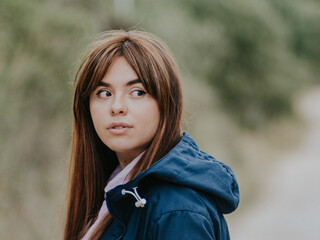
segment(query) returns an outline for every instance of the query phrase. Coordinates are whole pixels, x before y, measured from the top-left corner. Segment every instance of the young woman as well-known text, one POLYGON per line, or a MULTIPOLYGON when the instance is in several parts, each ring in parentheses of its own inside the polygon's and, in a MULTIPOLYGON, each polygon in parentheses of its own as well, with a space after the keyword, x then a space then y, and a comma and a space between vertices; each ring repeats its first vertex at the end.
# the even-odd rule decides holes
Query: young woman
POLYGON ((229 239, 228 229, 223 214, 232 212, 237 207, 239 199, 238 185, 230 168, 199 149, 191 137, 181 131, 182 97, 179 77, 175 63, 167 47, 153 35, 139 31, 109 31, 104 34, 82 63, 76 77, 73 111, 74 115, 68 206, 64 239, 127 239, 134 240, 157 239, 161 240, 180 239, 229 239))

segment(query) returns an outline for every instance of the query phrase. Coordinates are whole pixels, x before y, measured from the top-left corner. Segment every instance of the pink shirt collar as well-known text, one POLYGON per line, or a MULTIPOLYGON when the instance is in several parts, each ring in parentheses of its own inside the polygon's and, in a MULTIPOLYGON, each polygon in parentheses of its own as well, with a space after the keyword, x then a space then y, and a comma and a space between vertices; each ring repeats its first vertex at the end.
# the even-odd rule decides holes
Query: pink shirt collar
POLYGON ((119 164, 118 166, 111 175, 108 181, 107 185, 104 190, 105 192, 105 193, 117 186, 123 184, 127 183, 130 177, 130 175, 129 175, 131 171, 135 166, 145 152, 144 150, 142 153, 141 153, 133 160, 123 169, 122 170, 119 164))
MULTIPOLYGON (((106 192, 105 193, 119 185, 125 184, 129 181, 130 175, 129 175, 131 171, 141 158, 145 151, 143 151, 123 169, 122 170, 119 164, 118 166, 111 175, 106 186, 104 190, 106 192)), ((99 223, 102 218, 108 211, 106 203, 106 201, 104 200, 99 212, 98 216, 96 220, 92 226, 90 227, 85 235, 82 239, 82 240, 86 240, 88 239, 95 228, 99 223)))

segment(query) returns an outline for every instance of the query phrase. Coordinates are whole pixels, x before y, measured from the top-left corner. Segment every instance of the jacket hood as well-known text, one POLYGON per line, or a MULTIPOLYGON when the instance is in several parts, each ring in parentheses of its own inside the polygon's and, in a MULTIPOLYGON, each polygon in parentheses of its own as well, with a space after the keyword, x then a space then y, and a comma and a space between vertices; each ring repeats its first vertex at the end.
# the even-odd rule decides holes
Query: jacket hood
POLYGON ((142 172, 134 179, 126 185, 133 187, 137 185, 143 179, 150 176, 180 185, 202 192, 216 200, 215 202, 222 213, 229 213, 233 211, 237 208, 239 201, 239 191, 237 182, 232 171, 229 166, 216 160, 215 158, 204 152, 200 151, 193 139, 186 133, 184 133, 179 143, 165 156, 146 170, 142 172))

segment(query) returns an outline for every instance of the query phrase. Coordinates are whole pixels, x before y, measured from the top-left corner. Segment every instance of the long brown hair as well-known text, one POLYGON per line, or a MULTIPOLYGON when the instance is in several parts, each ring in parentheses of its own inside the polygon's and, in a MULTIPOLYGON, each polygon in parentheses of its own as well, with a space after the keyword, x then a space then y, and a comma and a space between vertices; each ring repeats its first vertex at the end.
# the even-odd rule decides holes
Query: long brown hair
MULTIPOLYGON (((142 171, 148 168, 171 150, 179 142, 181 134, 182 96, 179 76, 173 56, 165 44, 152 34, 141 31, 128 31, 118 30, 105 32, 95 44, 93 49, 82 62, 75 78, 75 88, 73 108, 74 116, 71 155, 69 170, 68 206, 64 236, 64 240, 77 239, 83 237, 84 233, 94 221, 98 213, 104 198, 104 187, 110 175, 118 164, 116 154, 101 142, 95 130, 91 118, 89 106, 89 96, 96 88, 107 72, 114 60, 118 57, 124 57, 136 73, 149 94, 155 98, 159 106, 160 116, 160 122, 156 133, 148 148, 131 173, 131 180, 142 171)), ((90 238, 95 239, 100 238, 104 231, 112 221, 112 217, 107 213, 90 238)))

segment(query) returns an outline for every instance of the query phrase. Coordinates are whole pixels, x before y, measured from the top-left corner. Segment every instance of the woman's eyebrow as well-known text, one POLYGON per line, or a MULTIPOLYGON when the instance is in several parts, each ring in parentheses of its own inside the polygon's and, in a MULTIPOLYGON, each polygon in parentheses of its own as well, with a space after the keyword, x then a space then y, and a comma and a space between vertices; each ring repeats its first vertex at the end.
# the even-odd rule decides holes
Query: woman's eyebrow
POLYGON ((98 83, 98 86, 110 87, 111 85, 112 84, 106 83, 101 81, 101 82, 98 83))
POLYGON ((129 86, 133 85, 137 83, 141 83, 143 82, 139 79, 136 79, 132 80, 126 83, 127 86, 129 86))
MULTIPOLYGON (((133 85, 137 83, 141 83, 143 82, 139 79, 133 79, 135 80, 131 80, 125 84, 128 86, 129 86, 133 85)), ((104 82, 100 81, 102 82, 99 82, 98 86, 111 87, 111 84, 104 82)))

